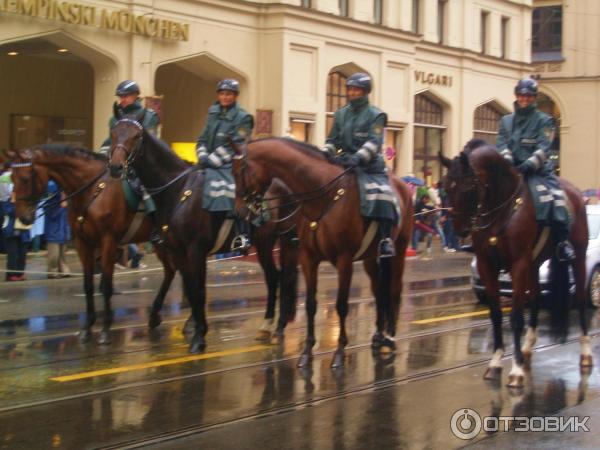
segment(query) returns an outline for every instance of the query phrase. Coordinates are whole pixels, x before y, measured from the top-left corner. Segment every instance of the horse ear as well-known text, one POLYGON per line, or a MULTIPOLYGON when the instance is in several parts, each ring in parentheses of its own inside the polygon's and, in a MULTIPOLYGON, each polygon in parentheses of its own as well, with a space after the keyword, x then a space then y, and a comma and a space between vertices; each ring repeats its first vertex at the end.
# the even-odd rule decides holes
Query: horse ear
POLYGON ((443 166, 449 169, 451 167, 452 161, 452 160, 444 156, 440 150, 438 153, 438 157, 440 161, 443 166))
POLYGON ((119 120, 123 117, 123 113, 117 102, 114 102, 113 107, 113 115, 115 118, 115 119, 119 120))

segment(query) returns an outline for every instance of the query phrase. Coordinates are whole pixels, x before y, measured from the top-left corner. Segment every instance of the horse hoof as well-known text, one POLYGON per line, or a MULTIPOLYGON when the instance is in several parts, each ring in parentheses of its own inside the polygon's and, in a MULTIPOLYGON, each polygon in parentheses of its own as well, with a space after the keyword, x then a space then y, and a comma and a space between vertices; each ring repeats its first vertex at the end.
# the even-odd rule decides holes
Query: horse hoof
POLYGON ((581 355, 580 360, 580 367, 585 368, 594 366, 593 365, 593 359, 592 355, 581 355))
POLYGON ((159 326, 162 322, 162 319, 159 313, 155 315, 151 315, 149 321, 148 325, 150 329, 154 329, 159 326))
POLYGON ((191 317, 187 319, 184 325, 183 332, 186 334, 195 331, 196 326, 195 321, 193 318, 194 317, 191 317))
POLYGON ((483 378, 486 380, 490 380, 495 381, 500 379, 502 372, 502 367, 488 367, 485 372, 483 378))
POLYGON ((394 353, 396 349, 396 345, 394 341, 390 338, 389 337, 385 337, 382 342, 379 350, 381 354, 389 354, 394 353))
POLYGON ((508 380, 507 387, 514 388, 522 388, 524 384, 524 376, 522 375, 509 375, 508 380))
POLYGON ((380 348, 383 344, 384 340, 384 336, 380 333, 375 333, 372 338, 371 348, 376 350, 380 348))
POLYGON ((271 337, 271 332, 267 330, 258 330, 254 338, 254 340, 259 341, 269 341, 269 340, 271 337))
POLYGON ((82 329, 78 334, 79 341, 82 343, 87 343, 91 341, 92 335, 92 331, 89 329, 82 329))
POLYGON ((304 368, 310 366, 312 362, 312 355, 308 354, 302 354, 299 359, 297 366, 300 368, 304 368))
POLYGON ((195 335, 189 347, 189 353, 194 354, 200 353, 204 351, 206 347, 206 344, 203 338, 195 335))
POLYGON ((334 357, 331 364, 331 368, 335 369, 343 367, 345 363, 344 358, 345 360, 344 354, 343 352, 339 352, 335 351, 334 357))
POLYGON ((284 341, 284 335, 285 334, 276 332, 271 336, 270 343, 273 345, 279 345, 283 343, 284 341))
POLYGON ((101 331, 100 335, 98 339, 98 344, 103 345, 109 345, 111 342, 110 331, 101 331))

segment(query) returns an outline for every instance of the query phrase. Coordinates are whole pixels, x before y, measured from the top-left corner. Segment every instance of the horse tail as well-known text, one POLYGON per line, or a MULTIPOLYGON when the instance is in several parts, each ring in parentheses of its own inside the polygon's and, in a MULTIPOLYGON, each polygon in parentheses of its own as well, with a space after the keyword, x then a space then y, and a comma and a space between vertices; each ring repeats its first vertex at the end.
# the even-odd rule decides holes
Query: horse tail
POLYGON ((564 342, 567 337, 569 326, 570 296, 570 291, 569 262, 559 260, 555 253, 550 262, 551 297, 550 312, 551 326, 550 330, 552 338, 560 342, 564 342))

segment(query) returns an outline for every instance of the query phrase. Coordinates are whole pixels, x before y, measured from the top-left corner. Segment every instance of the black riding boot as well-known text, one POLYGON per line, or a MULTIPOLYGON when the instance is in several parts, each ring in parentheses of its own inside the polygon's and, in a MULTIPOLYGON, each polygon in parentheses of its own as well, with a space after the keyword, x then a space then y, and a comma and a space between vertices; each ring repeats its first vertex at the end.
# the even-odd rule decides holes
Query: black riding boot
POLYGON ((237 234, 232 241, 231 246, 231 251, 238 251, 245 254, 251 246, 250 235, 250 224, 246 221, 236 216, 235 221, 235 226, 237 230, 237 234))
POLYGON ((569 232, 568 227, 561 223, 557 228, 555 234, 557 243, 558 242, 556 251, 557 253, 557 257, 560 261, 565 262, 573 261, 575 258, 575 251, 572 245, 568 239, 569 232))
POLYGON ((385 258, 394 257, 396 254, 394 243, 390 236, 391 236, 392 224, 391 220, 382 219, 379 222, 380 235, 381 239, 379 243, 378 250, 378 258, 385 258))
POLYGON ((160 245, 164 242, 161 234, 160 227, 157 216, 156 211, 153 211, 147 214, 151 220, 153 226, 149 240, 154 245, 160 245))

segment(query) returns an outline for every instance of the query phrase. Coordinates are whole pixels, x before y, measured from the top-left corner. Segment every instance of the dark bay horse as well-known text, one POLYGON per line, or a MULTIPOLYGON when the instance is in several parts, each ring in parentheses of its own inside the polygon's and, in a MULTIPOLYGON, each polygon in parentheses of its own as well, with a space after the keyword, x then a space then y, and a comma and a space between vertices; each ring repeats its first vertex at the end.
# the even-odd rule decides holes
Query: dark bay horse
MULTIPOLYGON (((568 263, 559 261, 556 255, 555 244, 547 229, 536 222, 533 198, 526 183, 516 169, 499 154, 494 146, 487 145, 484 141, 471 140, 460 155, 451 160, 440 155, 441 162, 448 170, 444 180, 444 186, 450 201, 454 226, 457 234, 464 237, 471 232, 478 268, 490 306, 490 317, 493 324, 494 338, 494 355, 484 376, 487 379, 499 379, 501 371, 501 359, 504 353, 502 333, 502 312, 500 307, 498 275, 500 270, 509 270, 512 278, 513 290, 511 320, 514 342, 513 366, 508 378, 508 387, 522 387, 524 378, 523 364, 528 363, 537 337, 536 332, 538 321, 538 269, 541 262, 551 257, 552 274, 554 281, 551 313, 552 331, 556 336, 565 338, 569 325, 568 263), (524 327, 524 309, 527 302, 531 305, 529 323, 523 347, 521 347, 521 337, 524 327)), ((587 333, 585 286, 586 272, 585 268, 588 239, 588 229, 584 202, 578 190, 564 179, 559 180, 567 196, 573 220, 569 237, 577 254, 572 266, 576 288, 576 300, 580 315, 580 324, 582 332, 580 365, 585 368, 592 365, 590 339, 587 333)))
MULTIPOLYGON (((48 144, 10 153, 14 191, 16 195, 16 214, 23 223, 28 224, 34 222, 37 203, 45 193, 49 179, 56 181, 69 197, 68 218, 84 274, 83 280, 87 307, 86 324, 80 334, 80 339, 85 342, 91 339, 93 325, 96 319, 93 278, 96 249, 100 249, 100 256, 102 275, 101 289, 104 299, 105 311, 102 331, 99 338, 100 344, 109 344, 113 314, 111 306, 111 299, 113 292, 113 273, 119 244, 148 241, 152 225, 144 213, 139 216, 127 206, 121 182, 109 178, 107 168, 108 158, 103 155, 66 145, 48 144)), ((159 312, 176 270, 158 247, 155 252, 163 264, 163 280, 154 302, 150 320, 150 327, 156 327, 161 321, 159 312)))
MULTIPOLYGON (((210 212, 202 208, 204 173, 181 160, 167 145, 143 129, 138 119, 125 117, 118 120, 111 133, 112 142, 110 167, 113 176, 119 176, 129 166, 133 167, 144 185, 154 198, 157 208, 157 217, 162 226, 164 246, 175 266, 182 276, 185 293, 190 303, 195 324, 195 332, 189 348, 190 353, 202 352, 206 346, 205 338, 208 328, 206 320, 206 258, 222 249, 229 249, 233 237, 232 228, 227 232, 227 212, 210 212)), ((293 317, 295 310, 296 251, 292 246, 287 246, 287 239, 280 240, 282 263, 282 291, 280 313, 277 329, 277 338, 281 337, 286 323, 293 317)), ((272 228, 263 230, 255 234, 254 242, 261 263, 268 263, 269 269, 265 268, 265 276, 270 290, 278 285, 279 275, 274 265, 272 256, 273 246, 280 230, 287 236, 288 224, 284 221, 272 228)), ((268 307, 266 317, 271 312, 268 307)))
POLYGON ((375 296, 377 308, 376 331, 372 340, 373 349, 383 352, 391 352, 396 347, 393 340, 400 306, 405 253, 411 234, 413 209, 411 196, 407 186, 398 177, 390 176, 391 185, 398 196, 402 217, 401 225, 394 230, 396 257, 383 259, 380 265, 377 260, 377 238, 369 242, 367 248, 363 248, 363 238, 371 225, 360 215, 357 178, 337 165, 329 163, 321 151, 314 146, 289 139, 269 138, 251 142, 242 148, 234 159, 233 171, 236 182, 236 205, 238 209, 248 205, 258 205, 269 195, 265 193, 274 178, 280 178, 294 194, 286 197, 285 202, 299 204, 297 223, 300 242, 300 261, 306 282, 307 292, 306 308, 308 319, 308 328, 305 346, 298 365, 305 366, 312 361, 312 348, 316 342, 314 323, 317 304, 316 299, 318 265, 323 261, 328 260, 336 267, 338 275, 338 290, 336 307, 340 320, 340 332, 337 349, 332 362, 332 368, 344 365, 344 349, 348 342, 345 324, 348 308, 348 299, 354 260, 361 259, 371 280, 371 288, 375 296))

